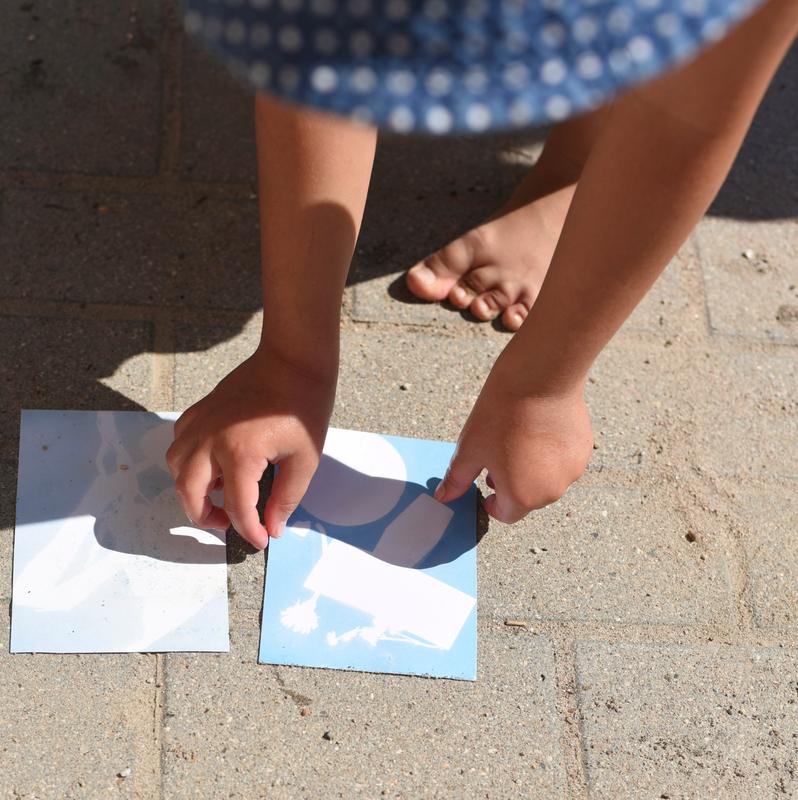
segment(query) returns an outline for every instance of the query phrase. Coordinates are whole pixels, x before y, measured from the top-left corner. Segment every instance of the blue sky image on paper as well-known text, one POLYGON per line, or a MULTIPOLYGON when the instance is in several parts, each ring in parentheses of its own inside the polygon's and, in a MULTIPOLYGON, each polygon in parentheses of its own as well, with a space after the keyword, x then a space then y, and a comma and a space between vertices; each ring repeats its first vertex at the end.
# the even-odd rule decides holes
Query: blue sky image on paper
POLYGON ((443 506, 431 497, 453 454, 454 444, 334 429, 328 433, 321 464, 301 505, 292 516, 282 537, 269 546, 259 660, 264 663, 284 664, 467 679, 476 678, 476 487, 457 501, 443 506))

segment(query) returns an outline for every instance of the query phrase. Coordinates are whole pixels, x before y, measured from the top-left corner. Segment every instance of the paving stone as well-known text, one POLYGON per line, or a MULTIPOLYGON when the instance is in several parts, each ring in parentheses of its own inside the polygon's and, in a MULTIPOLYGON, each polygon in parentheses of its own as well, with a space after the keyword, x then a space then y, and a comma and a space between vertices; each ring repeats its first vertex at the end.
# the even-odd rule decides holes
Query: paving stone
POLYGON ((433 798, 466 797, 566 797, 554 700, 555 673, 552 647, 545 638, 484 630, 480 634, 479 678, 476 683, 324 670, 257 665, 258 627, 255 615, 233 621, 231 653, 222 657, 168 655, 164 757, 164 795, 175 800, 200 796, 296 798, 377 796, 433 798))
POLYGON ((140 0, 133 6, 86 0, 77 7, 54 0, 37 0, 32 3, 5 3, 0 26, 0 49, 4 57, 3 91, 0 95, 0 117, 3 121, 3 146, 0 150, 0 167, 117 175, 149 175, 157 171, 161 107, 161 69, 160 46, 163 6, 156 0, 140 0))
POLYGON ((782 342, 798 343, 798 221, 762 222, 743 222, 707 218, 699 225, 695 233, 701 251, 710 321, 713 330, 721 333, 782 342))
POLYGON ((8 653, 8 626, 7 608, 4 602, 0 638, 0 748, 3 762, 2 796, 10 798, 76 798, 152 797, 158 794, 159 748, 153 735, 155 664, 153 656, 132 654, 116 655, 37 655, 8 653), (118 775, 129 769, 131 773, 125 779, 118 775))
POLYGON ((717 474, 752 474, 798 477, 798 361, 792 348, 777 348, 761 352, 722 352, 701 348, 696 351, 696 362, 703 361, 700 368, 701 380, 690 380, 689 386, 696 399, 695 426, 692 445, 697 464, 717 474))
POLYGON ((732 800, 795 796, 798 792, 798 658, 798 651, 746 647, 634 645, 584 642, 577 646, 577 670, 590 800, 599 800, 623 797, 698 800, 723 797, 732 800))
POLYGON ((252 93, 237 81, 225 67, 200 46, 187 37, 184 53, 182 100, 181 168, 184 175, 194 180, 211 181, 237 181, 256 185, 257 181, 252 93))
POLYGON ((261 306, 257 209, 255 201, 224 201, 211 198, 125 194, 85 194, 32 190, 6 191, 0 242, 6 270, 1 296, 121 304, 206 307, 254 310, 261 306))
POLYGON ((639 480, 620 486, 590 475, 572 487, 563 499, 511 527, 494 522, 479 546, 479 579, 481 608, 494 616, 538 620, 670 625, 723 624, 733 613, 722 539, 718 539, 719 530, 702 530, 700 540, 690 543, 685 537, 691 526, 683 519, 679 494, 661 481, 641 486, 639 480))
POLYGON ((4 345, 4 356, 0 361, 0 375, 5 413, 0 421, 0 444, 5 455, 16 459, 19 428, 19 409, 26 408, 126 410, 145 408, 150 398, 152 334, 150 324, 92 319, 57 319, 45 317, 0 316, 0 338, 4 345))
POLYGON ((15 519, 17 479, 17 461, 10 458, 0 458, 0 599, 10 599, 11 593, 13 530, 15 519))
POLYGON ((796 485, 791 482, 777 483, 771 480, 766 483, 755 481, 730 485, 729 490, 734 497, 731 523, 740 531, 740 539, 746 552, 755 624, 764 628, 798 632, 798 551, 796 544, 798 533, 798 508, 796 504, 796 485))

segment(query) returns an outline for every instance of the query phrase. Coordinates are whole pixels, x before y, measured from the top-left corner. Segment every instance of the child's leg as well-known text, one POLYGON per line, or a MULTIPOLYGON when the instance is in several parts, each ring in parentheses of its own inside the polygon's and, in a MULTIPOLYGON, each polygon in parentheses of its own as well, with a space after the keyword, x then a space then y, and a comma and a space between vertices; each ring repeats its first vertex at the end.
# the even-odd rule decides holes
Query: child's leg
POLYGON ((771 0, 722 41, 687 65, 622 97, 613 105, 582 172, 544 285, 522 328, 499 357, 463 431, 450 472, 438 496, 450 500, 463 493, 482 468, 487 468, 496 493, 485 505, 490 514, 505 521, 516 521, 531 509, 556 500, 583 470, 592 449, 582 395, 587 372, 596 356, 614 334, 698 222, 723 182, 769 81, 798 30, 798 4, 793 0, 771 0))
POLYGON ((605 108, 554 126, 539 159, 505 204, 488 220, 414 266, 407 274, 407 283, 413 293, 426 300, 441 300, 447 297, 459 308, 469 308, 478 319, 489 320, 501 314, 504 325, 513 331, 520 327, 542 284, 558 239, 581 169, 606 115, 605 108))

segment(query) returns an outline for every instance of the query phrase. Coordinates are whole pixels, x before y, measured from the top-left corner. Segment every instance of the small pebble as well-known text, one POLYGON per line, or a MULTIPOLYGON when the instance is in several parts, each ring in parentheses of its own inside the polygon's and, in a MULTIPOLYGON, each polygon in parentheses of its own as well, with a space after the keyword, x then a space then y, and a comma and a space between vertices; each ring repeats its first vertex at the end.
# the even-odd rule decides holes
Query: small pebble
POLYGON ((688 542, 693 543, 697 540, 697 537, 695 533, 691 531, 689 531, 685 534, 685 538, 688 542))
POLYGON ((399 386, 400 390, 405 391, 406 391, 410 388, 411 384, 407 383, 401 383, 399 386))
POLYGON ((300 712, 301 716, 306 717, 310 715, 312 713, 310 708, 308 707, 303 707, 300 712))
POLYGON ((755 257, 755 253, 751 248, 747 249, 742 252, 742 256, 747 260, 751 260, 755 257))
POLYGON ((132 773, 132 769, 130 767, 126 767, 126 768, 122 770, 118 773, 117 774, 118 777, 124 779, 128 778, 131 774, 132 773))
POLYGON ((322 736, 323 739, 327 741, 331 741, 332 737, 330 731, 325 731, 323 735, 322 736))
POLYGON ((504 624, 509 627, 518 627, 527 628, 527 622, 523 620, 517 619, 513 619, 509 618, 504 620, 504 624))
POLYGON ((120 470, 125 471, 129 469, 129 466, 126 464, 120 464, 119 467, 120 470))

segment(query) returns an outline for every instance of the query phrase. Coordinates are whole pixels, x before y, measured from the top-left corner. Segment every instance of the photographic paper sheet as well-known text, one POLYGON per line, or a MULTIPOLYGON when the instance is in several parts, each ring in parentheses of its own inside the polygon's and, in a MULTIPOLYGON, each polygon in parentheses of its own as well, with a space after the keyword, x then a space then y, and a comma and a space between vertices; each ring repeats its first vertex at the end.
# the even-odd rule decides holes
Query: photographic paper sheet
POLYGON ((321 463, 302 502, 288 522, 284 535, 269 545, 259 660, 263 663, 286 664, 469 679, 476 677, 476 490, 473 486, 461 499, 443 506, 431 497, 453 454, 454 444, 334 429, 328 432, 321 463))
POLYGON ((164 458, 178 413, 67 411, 27 411, 22 411, 16 527, 14 545, 11 652, 79 652, 225 651, 229 650, 225 537, 191 526, 179 503, 164 458))

